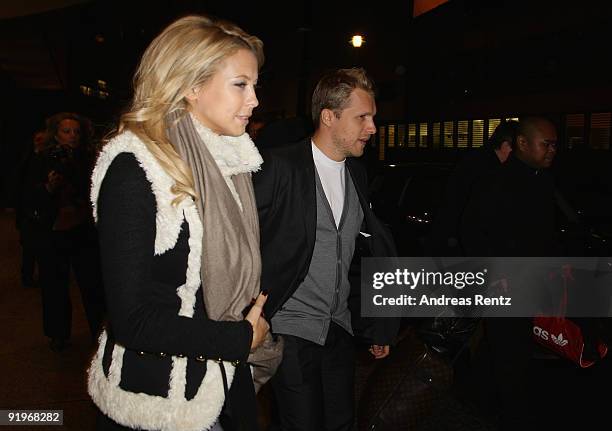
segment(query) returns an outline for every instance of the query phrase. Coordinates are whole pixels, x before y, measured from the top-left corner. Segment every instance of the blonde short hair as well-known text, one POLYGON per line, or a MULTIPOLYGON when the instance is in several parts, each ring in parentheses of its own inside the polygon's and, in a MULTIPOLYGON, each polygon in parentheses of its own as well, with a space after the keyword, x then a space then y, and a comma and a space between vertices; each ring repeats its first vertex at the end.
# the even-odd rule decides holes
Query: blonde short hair
POLYGON ((367 92, 374 98, 374 88, 373 83, 363 68, 350 68, 348 69, 339 69, 327 73, 319 80, 313 93, 311 104, 311 112, 314 128, 318 130, 320 118, 320 115, 323 109, 331 109, 338 118, 348 103, 353 90, 359 88, 367 92))

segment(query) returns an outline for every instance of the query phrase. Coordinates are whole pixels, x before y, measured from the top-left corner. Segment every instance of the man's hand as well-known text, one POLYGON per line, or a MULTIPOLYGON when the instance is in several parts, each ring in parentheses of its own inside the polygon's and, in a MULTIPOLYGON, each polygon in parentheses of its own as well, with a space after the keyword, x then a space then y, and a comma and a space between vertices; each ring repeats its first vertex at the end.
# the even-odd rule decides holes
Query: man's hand
POLYGON ((377 345, 371 345, 369 351, 375 358, 376 359, 380 359, 384 358, 389 355, 390 349, 389 345, 383 345, 385 346, 377 345))

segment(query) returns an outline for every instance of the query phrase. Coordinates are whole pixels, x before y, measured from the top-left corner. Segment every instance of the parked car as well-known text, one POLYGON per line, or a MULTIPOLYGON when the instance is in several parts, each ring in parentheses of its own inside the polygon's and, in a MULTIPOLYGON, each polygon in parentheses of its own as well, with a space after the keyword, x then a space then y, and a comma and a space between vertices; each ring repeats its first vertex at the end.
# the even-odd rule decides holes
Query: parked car
POLYGON ((371 180, 370 191, 373 211, 392 229, 398 250, 401 256, 422 256, 424 252, 424 243, 430 231, 433 220, 444 193, 448 177, 452 170, 452 165, 444 164, 424 164, 420 165, 387 165, 371 180))
MULTIPOLYGON (((425 256, 424 243, 431 231, 432 224, 442 200, 448 179, 453 169, 453 164, 396 164, 385 165, 373 178, 370 184, 370 192, 373 210, 392 230, 400 256, 425 256)), ((605 190, 585 186, 574 193, 558 190, 556 224, 564 254, 568 256, 612 256, 612 195, 605 190)))
POLYGON ((558 227, 565 250, 565 255, 586 256, 612 256, 612 191, 585 186, 571 192, 559 190, 558 199, 558 227))

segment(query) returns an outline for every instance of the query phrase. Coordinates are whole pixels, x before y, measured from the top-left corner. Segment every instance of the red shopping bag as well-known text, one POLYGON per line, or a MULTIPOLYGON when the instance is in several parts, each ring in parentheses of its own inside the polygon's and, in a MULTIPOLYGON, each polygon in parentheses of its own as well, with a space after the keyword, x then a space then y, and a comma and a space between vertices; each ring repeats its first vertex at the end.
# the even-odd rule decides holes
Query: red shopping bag
MULTIPOLYGON (((564 291, 557 316, 535 315, 533 322, 533 338, 539 344, 561 356, 570 360, 578 365, 582 368, 586 368, 592 366, 596 360, 588 360, 583 358, 584 346, 584 340, 581 328, 573 321, 565 317, 567 306, 567 283, 573 279, 570 267, 564 267, 562 275, 564 286, 564 291)), ((599 357, 602 358, 606 356, 608 349, 607 345, 603 341, 598 341, 596 347, 599 357)))

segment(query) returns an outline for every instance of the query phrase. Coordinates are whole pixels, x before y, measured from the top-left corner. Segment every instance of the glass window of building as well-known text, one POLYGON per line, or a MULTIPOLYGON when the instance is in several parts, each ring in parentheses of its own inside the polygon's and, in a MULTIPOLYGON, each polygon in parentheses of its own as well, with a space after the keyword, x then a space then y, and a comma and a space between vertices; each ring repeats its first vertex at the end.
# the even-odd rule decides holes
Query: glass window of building
POLYGON ((420 123, 419 126, 419 144, 418 142, 419 147, 423 148, 427 148, 428 146, 428 124, 426 123, 420 123))
POLYGON ((383 148, 386 144, 386 130, 385 126, 379 126, 378 129, 378 139, 379 145, 383 146, 383 148))
POLYGON ((462 120, 458 121, 458 127, 457 146, 460 148, 467 148, 468 146, 468 131, 469 133, 468 126, 468 121, 466 120, 462 120))
POLYGON ((393 148, 395 147, 396 137, 396 126, 394 125, 388 125, 387 128, 388 148, 393 148))
POLYGON ((411 122, 408 126, 408 147, 413 148, 417 147, 416 146, 416 124, 411 122))
POLYGON ((484 120, 472 120, 472 147, 479 147, 483 146, 484 142, 484 120))
POLYGON ((432 125, 432 144, 434 149, 436 149, 440 148, 441 140, 441 123, 439 122, 434 122, 432 125))
POLYGON ((378 126, 378 141, 379 155, 378 159, 382 161, 383 160, 385 159, 385 142, 386 144, 385 136, 386 138, 385 132, 385 128, 384 126, 380 126, 379 128, 378 126))
POLYGON ((502 121, 499 119, 489 119, 488 124, 488 133, 487 140, 490 138, 494 131, 500 123, 502 121))
POLYGON ((584 143, 584 132, 585 118, 584 114, 568 114, 566 117, 566 127, 567 145, 569 149, 573 148, 577 146, 582 146, 584 143))
POLYGON ((454 132, 453 128, 454 126, 454 122, 452 121, 446 121, 442 124, 444 124, 444 139, 443 144, 445 148, 452 148, 454 145, 454 132))
POLYGON ((591 116, 589 143, 589 147, 593 149, 610 149, 610 137, 611 117, 611 113, 593 113, 591 116))
POLYGON ((403 124, 399 124, 397 127, 398 141, 397 139, 398 145, 398 147, 402 148, 406 146, 406 126, 403 124))

